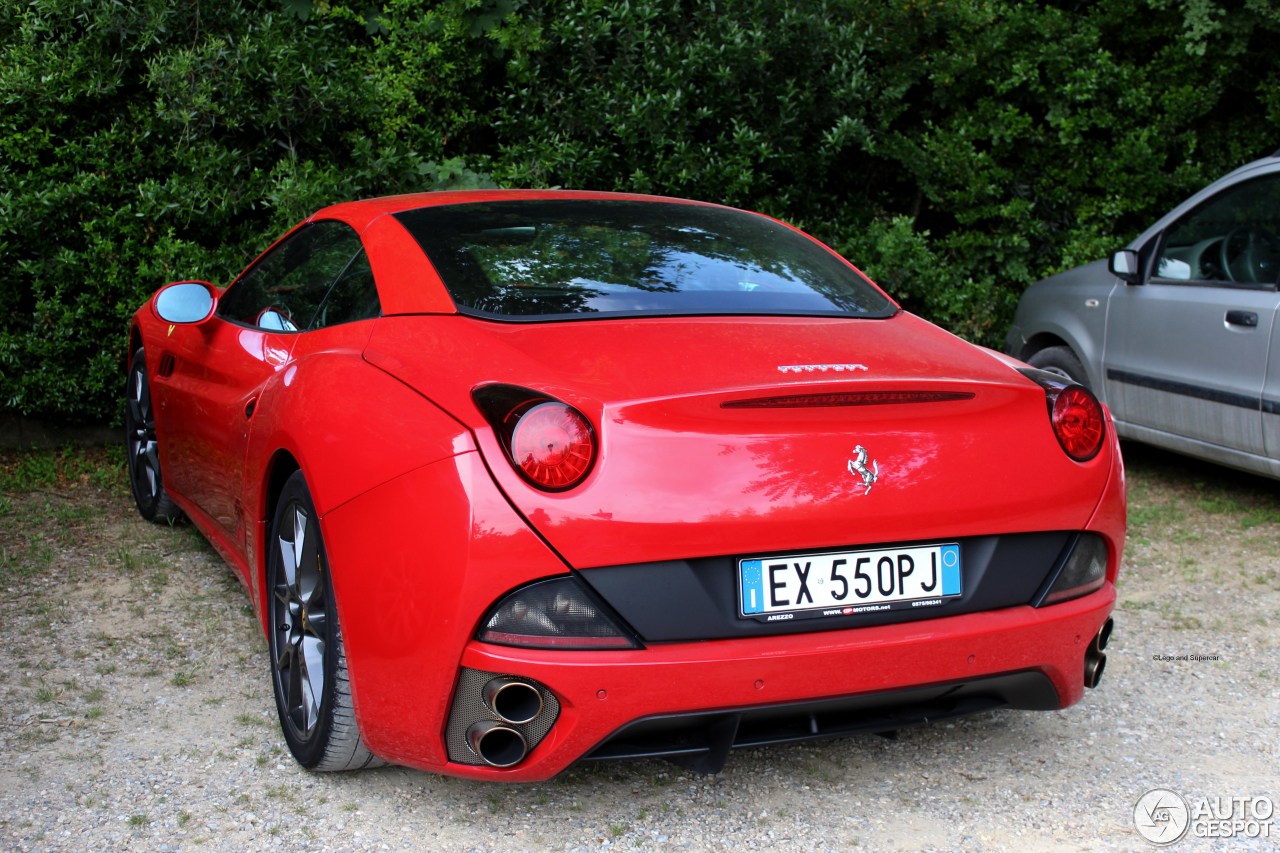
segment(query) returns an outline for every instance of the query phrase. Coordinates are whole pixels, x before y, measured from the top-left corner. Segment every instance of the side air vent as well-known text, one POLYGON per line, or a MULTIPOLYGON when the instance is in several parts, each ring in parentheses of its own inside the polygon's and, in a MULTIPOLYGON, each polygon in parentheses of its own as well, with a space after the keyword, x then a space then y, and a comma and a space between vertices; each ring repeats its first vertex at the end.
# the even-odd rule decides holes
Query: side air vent
POLYGON ((863 391, 854 392, 819 393, 764 397, 725 401, 720 404, 723 409, 756 409, 815 408, 932 403, 974 399, 975 394, 971 392, 947 391, 863 391))
POLYGON ((174 371, 176 365, 176 361, 173 355, 169 353, 164 353, 161 357, 158 369, 158 375, 163 378, 169 377, 174 371))

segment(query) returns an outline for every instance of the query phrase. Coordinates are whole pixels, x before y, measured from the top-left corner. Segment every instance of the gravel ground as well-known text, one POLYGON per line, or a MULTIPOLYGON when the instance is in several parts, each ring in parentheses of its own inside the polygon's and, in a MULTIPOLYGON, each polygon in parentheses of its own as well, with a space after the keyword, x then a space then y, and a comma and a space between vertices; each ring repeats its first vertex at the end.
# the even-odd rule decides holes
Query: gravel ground
MULTIPOLYGON (((270 699, 264 642, 233 574, 188 525, 165 529, 138 521, 115 470, 67 456, 55 481, 39 481, 20 456, 0 461, 0 633, 0 850, 429 850, 433 851, 766 850, 1155 850, 1134 829, 1134 805, 1154 787, 1180 792, 1189 802, 1263 795, 1280 802, 1280 686, 1275 625, 1280 614, 1280 492, 1274 483, 1130 446, 1131 530, 1106 678, 1082 703, 1059 713, 995 712, 902 733, 894 740, 870 736, 736 753, 722 774, 703 777, 657 761, 576 768, 550 783, 508 786, 449 779, 396 767, 352 774, 313 775, 299 769, 285 751, 270 699)), ((1280 815, 1266 822, 1276 838, 1183 839, 1175 850, 1280 850, 1280 815)))

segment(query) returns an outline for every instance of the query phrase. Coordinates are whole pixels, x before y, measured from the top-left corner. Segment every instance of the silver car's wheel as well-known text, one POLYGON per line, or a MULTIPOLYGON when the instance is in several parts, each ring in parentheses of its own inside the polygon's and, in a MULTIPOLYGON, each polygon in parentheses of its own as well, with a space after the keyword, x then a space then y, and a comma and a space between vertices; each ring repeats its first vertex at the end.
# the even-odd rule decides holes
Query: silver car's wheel
POLYGON ((304 768, 323 771, 358 769, 382 763, 364 747, 356 722, 334 593, 318 518, 301 472, 296 472, 288 479, 278 502, 270 534, 267 573, 269 598, 269 645, 273 686, 282 730, 293 755, 304 768))
POLYGON ((1055 374, 1092 390, 1081 361, 1068 346, 1052 346, 1039 351, 1028 359, 1028 363, 1034 367, 1055 374))
POLYGON ((125 405, 126 446, 129 481, 140 514, 148 520, 171 523, 181 517, 181 512, 170 498, 165 488, 160 466, 159 447, 144 349, 140 348, 132 356, 128 376, 125 405))

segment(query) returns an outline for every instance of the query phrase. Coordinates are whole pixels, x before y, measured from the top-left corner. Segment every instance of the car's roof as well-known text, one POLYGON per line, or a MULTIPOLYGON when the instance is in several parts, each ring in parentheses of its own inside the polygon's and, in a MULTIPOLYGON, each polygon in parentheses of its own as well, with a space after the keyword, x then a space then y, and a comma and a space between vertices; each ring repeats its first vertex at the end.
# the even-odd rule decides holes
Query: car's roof
POLYGON ((462 204, 526 200, 591 200, 630 201, 707 206, 712 207, 720 206, 710 203, 670 197, 628 193, 574 190, 481 189, 477 190, 443 191, 395 195, 334 204, 318 211, 308 219, 340 219, 351 224, 359 230, 381 216, 428 207, 462 204))

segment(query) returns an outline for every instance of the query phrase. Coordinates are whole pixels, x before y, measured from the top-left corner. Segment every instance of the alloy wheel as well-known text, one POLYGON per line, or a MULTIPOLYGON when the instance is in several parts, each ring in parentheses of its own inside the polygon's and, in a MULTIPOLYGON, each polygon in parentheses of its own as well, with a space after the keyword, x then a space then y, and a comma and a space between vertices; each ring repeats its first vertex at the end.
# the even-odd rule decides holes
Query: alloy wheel
POLYGON ((318 529, 306 506, 293 500, 284 510, 274 540, 279 567, 276 573, 271 610, 273 638, 272 650, 276 684, 286 724, 295 740, 306 742, 312 738, 319 723, 326 679, 326 652, 328 640, 327 577, 318 529))
POLYGON ((150 390, 144 359, 139 355, 130 372, 126 412, 127 418, 129 467, 131 482, 139 504, 153 504, 159 499, 160 485, 160 473, 154 415, 152 410, 150 390))

